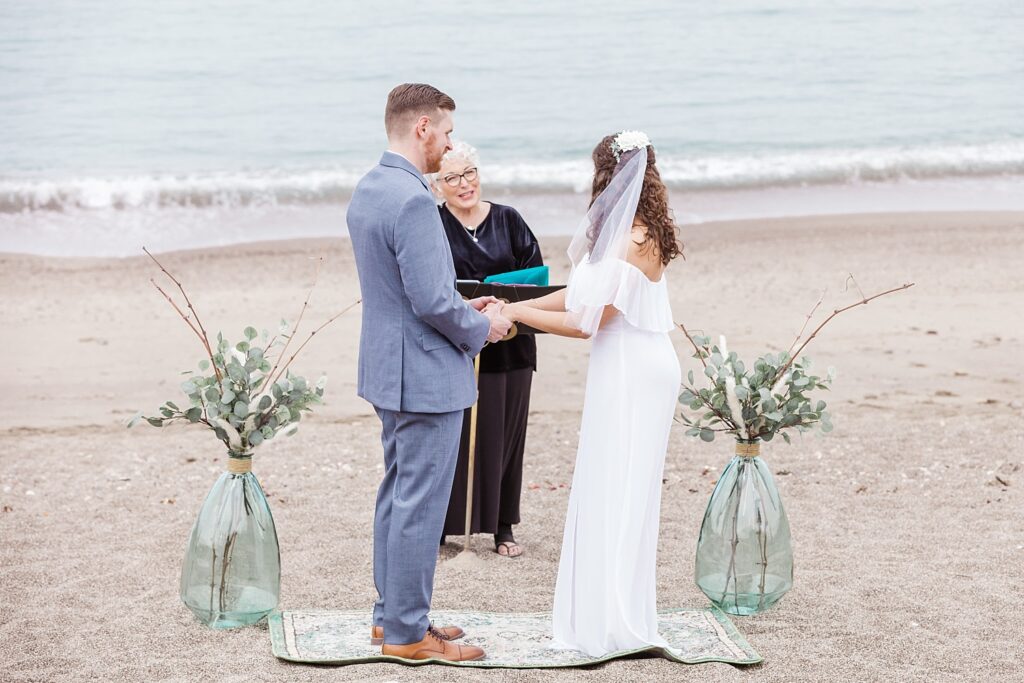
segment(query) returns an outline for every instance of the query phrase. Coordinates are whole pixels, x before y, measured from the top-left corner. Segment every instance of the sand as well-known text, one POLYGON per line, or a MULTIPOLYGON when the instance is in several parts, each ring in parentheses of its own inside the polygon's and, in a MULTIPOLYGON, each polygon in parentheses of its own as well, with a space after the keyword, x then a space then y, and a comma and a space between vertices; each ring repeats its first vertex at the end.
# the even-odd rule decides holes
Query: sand
MULTIPOLYGON (((685 666, 647 657, 570 671, 488 671, 382 665, 336 668, 292 665, 273 658, 265 626, 218 633, 199 625, 178 600, 178 575, 186 537, 202 499, 225 463, 219 444, 202 429, 123 429, 122 419, 178 397, 178 373, 202 357, 196 340, 147 281, 158 273, 147 259, 72 259, 0 255, 0 312, 6 361, 0 379, 0 681, 592 680, 617 681, 1019 680, 1024 638, 1024 431, 1024 315, 1024 214, 950 213, 811 217, 687 226, 687 258, 669 271, 675 316, 691 328, 729 335, 729 347, 745 357, 786 348, 824 287, 826 310, 857 299, 849 272, 867 295, 912 280, 916 287, 844 313, 827 326, 807 352, 820 365, 840 370, 830 399, 836 432, 766 446, 762 452, 776 475, 795 537, 795 589, 764 615, 733 620, 766 661, 748 669, 718 664, 685 666)), ((370 539, 374 494, 381 468, 377 419, 354 392, 359 314, 349 314, 316 338, 295 366, 306 375, 329 374, 328 405, 305 423, 296 437, 262 447, 254 464, 273 507, 282 549, 282 607, 368 608, 373 598, 370 539)), ((476 537, 482 567, 465 571, 445 563, 460 547, 444 548, 436 582, 435 607, 533 611, 550 608, 588 359, 586 343, 549 337, 542 340, 527 446, 522 523, 516 532, 526 554, 513 562, 492 554, 486 537, 476 537)), ((327 258, 306 319, 318 323, 359 296, 349 245, 341 239, 256 244, 168 254, 160 258, 185 282, 209 328, 237 337, 245 324, 273 327, 281 317, 295 317, 311 278, 314 256, 327 258)), ((666 464, 658 570, 659 604, 665 608, 706 604, 692 579, 693 554, 703 508, 731 448, 690 439, 675 427, 666 464)), ((542 239, 556 282, 566 278, 565 238, 542 239)), ((686 340, 676 334, 677 349, 687 357, 686 340)))

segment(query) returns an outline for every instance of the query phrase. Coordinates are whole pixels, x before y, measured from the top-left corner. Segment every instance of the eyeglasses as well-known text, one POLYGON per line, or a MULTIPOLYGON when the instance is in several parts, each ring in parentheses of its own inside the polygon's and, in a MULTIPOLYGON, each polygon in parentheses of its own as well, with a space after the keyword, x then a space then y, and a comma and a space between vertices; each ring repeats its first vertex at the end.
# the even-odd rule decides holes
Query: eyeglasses
POLYGON ((461 180, 464 179, 470 183, 474 182, 478 176, 478 169, 475 167, 467 169, 463 174, 448 174, 443 177, 443 181, 449 186, 456 187, 461 184, 461 180))

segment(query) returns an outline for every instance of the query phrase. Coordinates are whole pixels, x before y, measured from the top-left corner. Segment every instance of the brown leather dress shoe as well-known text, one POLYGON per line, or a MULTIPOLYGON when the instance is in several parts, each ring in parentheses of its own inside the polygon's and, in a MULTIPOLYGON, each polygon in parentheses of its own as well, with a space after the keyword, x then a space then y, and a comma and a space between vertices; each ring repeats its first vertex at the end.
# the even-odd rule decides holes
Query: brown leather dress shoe
MULTIPOLYGON (((454 626, 447 626, 434 629, 442 635, 445 640, 455 640, 464 636, 464 631, 460 627, 454 626)), ((376 646, 380 646, 384 644, 384 632, 382 626, 373 626, 371 632, 371 645, 376 646)))
POLYGON ((400 645, 386 644, 382 646, 381 653, 386 656, 393 656, 412 660, 435 659, 450 661, 473 661, 483 659, 485 655, 484 651, 478 647, 454 644, 445 638, 439 630, 430 626, 421 641, 415 643, 400 645))

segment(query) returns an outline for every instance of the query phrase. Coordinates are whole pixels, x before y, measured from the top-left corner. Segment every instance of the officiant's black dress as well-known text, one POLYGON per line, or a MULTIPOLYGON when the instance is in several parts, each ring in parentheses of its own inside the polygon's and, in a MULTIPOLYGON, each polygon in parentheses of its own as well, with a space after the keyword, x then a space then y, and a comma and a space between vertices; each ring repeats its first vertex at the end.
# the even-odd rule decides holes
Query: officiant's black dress
MULTIPOLYGON (((475 533, 494 533, 496 543, 513 540, 511 526, 520 522, 520 501, 523 461, 532 376, 536 368, 536 348, 534 335, 521 335, 507 341, 486 346, 481 353, 477 423, 477 437, 471 530, 475 533)), ((452 253, 457 277, 482 281, 486 276, 543 265, 541 253, 536 239, 526 222, 514 208, 491 202, 490 212, 475 231, 476 242, 444 204, 439 210, 452 253)), ((463 535, 465 531, 465 512, 468 465, 469 414, 467 410, 464 421, 458 461, 443 533, 447 535, 463 535)))

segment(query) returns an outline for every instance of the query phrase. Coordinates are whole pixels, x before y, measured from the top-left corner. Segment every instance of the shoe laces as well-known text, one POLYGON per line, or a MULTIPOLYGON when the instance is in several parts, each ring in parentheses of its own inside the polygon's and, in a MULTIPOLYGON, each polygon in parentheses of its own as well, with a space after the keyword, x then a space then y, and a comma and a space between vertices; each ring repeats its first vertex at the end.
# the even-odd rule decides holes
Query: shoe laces
POLYGON ((447 642, 447 637, 439 630, 432 625, 431 623, 428 627, 428 634, 437 640, 444 647, 447 642))

